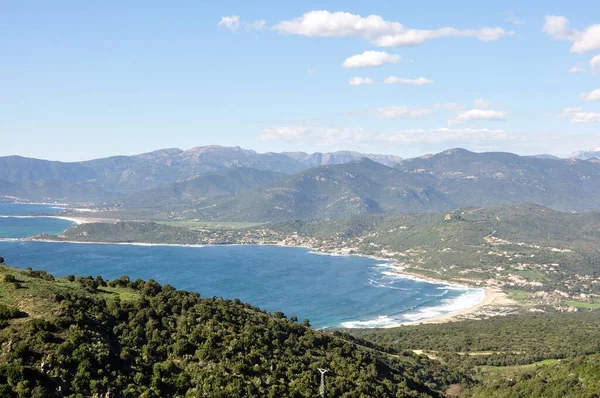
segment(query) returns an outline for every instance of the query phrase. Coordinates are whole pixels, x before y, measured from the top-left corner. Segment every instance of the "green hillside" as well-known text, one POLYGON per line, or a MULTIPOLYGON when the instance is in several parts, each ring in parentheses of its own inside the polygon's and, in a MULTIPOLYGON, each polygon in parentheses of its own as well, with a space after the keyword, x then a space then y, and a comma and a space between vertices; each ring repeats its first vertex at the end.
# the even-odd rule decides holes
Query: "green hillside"
POLYGON ((135 397, 315 397, 319 387, 318 366, 330 369, 326 380, 327 396, 346 397, 438 397, 454 383, 469 384, 468 377, 437 362, 408 353, 389 355, 371 344, 327 335, 307 327, 308 319, 301 323, 278 312, 271 315, 240 301, 210 298, 160 285, 154 281, 131 281, 126 277, 106 282, 100 277, 80 277, 56 278, 42 271, 27 271, 0 265, 0 397, 82 397, 86 396, 135 397))

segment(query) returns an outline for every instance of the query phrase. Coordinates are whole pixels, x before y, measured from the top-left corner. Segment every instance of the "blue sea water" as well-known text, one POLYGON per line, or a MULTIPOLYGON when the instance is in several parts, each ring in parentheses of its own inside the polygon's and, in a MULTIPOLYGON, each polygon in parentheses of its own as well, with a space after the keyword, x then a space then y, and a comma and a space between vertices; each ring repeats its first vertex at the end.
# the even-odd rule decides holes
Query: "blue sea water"
POLYGON ((0 203, 0 238, 24 238, 43 233, 58 234, 73 225, 73 221, 50 217, 54 214, 58 213, 63 208, 55 205, 0 203))
POLYGON ((24 238, 43 233, 55 234, 59 234, 74 224, 72 221, 61 219, 46 217, 41 217, 21 218, 25 216, 7 216, 9 217, 0 216, 0 238, 24 238))
POLYGON ((179 288, 198 292, 205 297, 217 296, 240 299, 269 311, 279 310, 287 314, 309 319, 314 327, 378 327, 402 322, 417 321, 467 308, 478 303, 483 298, 483 290, 443 284, 432 283, 397 275, 390 264, 366 257, 318 255, 306 249, 266 246, 217 246, 195 247, 156 245, 87 244, 34 242, 21 240, 0 240, 0 254, 9 264, 46 270, 54 275, 65 276, 69 274, 101 276, 110 279, 129 274, 131 278, 155 279, 161 283, 167 283, 179 288))
POLYGON ((50 215, 55 214, 62 210, 65 207, 60 205, 42 204, 31 204, 9 203, 0 203, 0 215, 50 215))

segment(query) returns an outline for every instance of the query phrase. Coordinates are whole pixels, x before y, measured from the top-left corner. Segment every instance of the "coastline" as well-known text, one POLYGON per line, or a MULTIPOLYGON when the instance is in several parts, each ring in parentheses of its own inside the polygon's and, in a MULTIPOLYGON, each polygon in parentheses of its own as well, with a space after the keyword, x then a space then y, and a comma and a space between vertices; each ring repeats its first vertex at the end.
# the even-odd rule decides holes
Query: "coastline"
MULTIPOLYGON (((218 244, 186 244, 164 243, 126 242, 88 242, 64 240, 38 239, 32 238, 24 238, 23 240, 51 243, 93 244, 142 246, 191 247, 198 248, 210 246, 226 246, 230 245, 243 246, 260 246, 289 247, 302 248, 315 255, 342 256, 356 256, 368 258, 381 263, 389 268, 389 270, 400 277, 417 281, 438 284, 450 288, 454 287, 466 291, 457 298, 454 304, 460 306, 461 298, 468 303, 461 303, 468 306, 454 311, 438 313, 430 317, 414 321, 396 322, 375 327, 387 328, 428 323, 443 323, 452 321, 459 317, 466 316, 475 313, 485 306, 499 306, 509 301, 505 293, 499 290, 487 287, 475 286, 459 282, 445 280, 408 271, 401 263, 393 259, 358 253, 343 253, 335 248, 324 249, 300 244, 291 244, 287 242, 256 243, 218 244), (481 290, 481 299, 474 303, 473 295, 474 289, 481 290)), ((81 216, 42 215, 38 216, 13 216, 21 218, 53 218, 67 220, 77 225, 92 223, 113 223, 119 221, 115 219, 107 219, 81 216)), ((435 308, 443 307, 444 303, 432 308, 435 314, 435 308)), ((446 311, 450 308, 446 307, 446 311)))
MULTIPOLYGON (((400 277, 417 281, 438 284, 450 287, 458 287, 466 290, 464 292, 475 290, 473 289, 484 290, 480 301, 468 307, 456 311, 439 314, 422 320, 404 322, 400 322, 378 327, 383 328, 389 328, 422 324, 435 323, 444 323, 454 321, 458 317, 469 315, 475 313, 484 307, 490 306, 495 307, 503 305, 514 304, 502 290, 486 287, 476 287, 451 281, 442 280, 407 272, 392 259, 356 253, 350 254, 343 254, 332 252, 325 252, 320 249, 303 245, 295 245, 270 243, 266 244, 262 243, 245 244, 241 243, 237 244, 183 244, 161 243, 127 242, 90 242, 59 240, 37 239, 28 239, 32 241, 52 243, 91 244, 144 246, 149 247, 155 246, 200 248, 214 246, 262 246, 285 247, 301 248, 309 251, 310 254, 318 255, 341 256, 356 256, 363 257, 387 264, 392 271, 400 277)), ((88 218, 74 218, 68 217, 73 221, 77 220, 81 223, 92 222, 96 222, 88 218)))
POLYGON ((385 326, 382 328, 392 328, 406 326, 411 326, 423 324, 438 324, 451 322, 456 320, 458 317, 471 315, 482 309, 483 307, 492 306, 512 305, 514 304, 513 300, 509 299, 506 293, 498 289, 486 287, 483 299, 480 303, 465 309, 440 315, 426 319, 415 321, 405 322, 401 322, 385 326))
POLYGON ((52 216, 50 217, 57 218, 58 218, 71 221, 78 225, 84 224, 95 223, 115 223, 119 221, 115 219, 108 219, 88 217, 84 217, 62 216, 52 216))
POLYGON ((80 217, 68 217, 64 216, 44 215, 0 215, 0 218, 18 218, 22 219, 41 218, 45 218, 60 219, 70 221, 77 225, 89 223, 100 222, 100 219, 96 219, 80 217))

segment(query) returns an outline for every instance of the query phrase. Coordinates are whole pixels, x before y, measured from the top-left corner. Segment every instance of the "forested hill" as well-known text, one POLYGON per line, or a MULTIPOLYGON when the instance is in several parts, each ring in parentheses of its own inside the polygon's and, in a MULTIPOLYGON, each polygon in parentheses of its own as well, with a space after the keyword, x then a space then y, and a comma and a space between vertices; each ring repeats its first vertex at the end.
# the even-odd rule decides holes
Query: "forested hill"
POLYGON ((463 374, 434 361, 408 353, 387 354, 373 345, 354 339, 347 340, 310 329, 307 320, 300 322, 279 312, 268 314, 253 306, 234 300, 207 298, 152 281, 131 281, 126 277, 106 282, 100 277, 80 277, 56 278, 42 271, 22 270, 0 265, 0 397, 256 397, 317 397, 320 382, 319 367, 327 368, 326 391, 328 397, 439 397, 454 384, 469 385, 470 379, 463 374))

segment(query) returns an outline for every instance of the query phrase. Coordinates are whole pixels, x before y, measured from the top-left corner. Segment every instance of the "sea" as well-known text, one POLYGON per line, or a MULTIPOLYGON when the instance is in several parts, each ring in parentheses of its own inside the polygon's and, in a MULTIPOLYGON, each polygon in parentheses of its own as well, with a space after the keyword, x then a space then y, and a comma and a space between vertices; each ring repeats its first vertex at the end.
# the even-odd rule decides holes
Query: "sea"
POLYGON ((204 297, 237 298, 268 311, 282 311, 288 316, 296 315, 300 320, 307 318, 314 328, 374 328, 424 320, 461 311, 480 303, 484 297, 484 289, 470 288, 454 284, 437 283, 399 274, 390 262, 359 256, 324 255, 303 248, 245 245, 211 246, 183 246, 136 244, 107 244, 34 242, 24 239, 41 233, 57 234, 72 226, 72 221, 52 217, 62 210, 60 206, 37 204, 0 204, 0 254, 9 265, 45 270, 57 276, 76 275, 100 275, 107 280, 127 275, 131 278, 154 279, 160 283, 200 293, 204 297))

